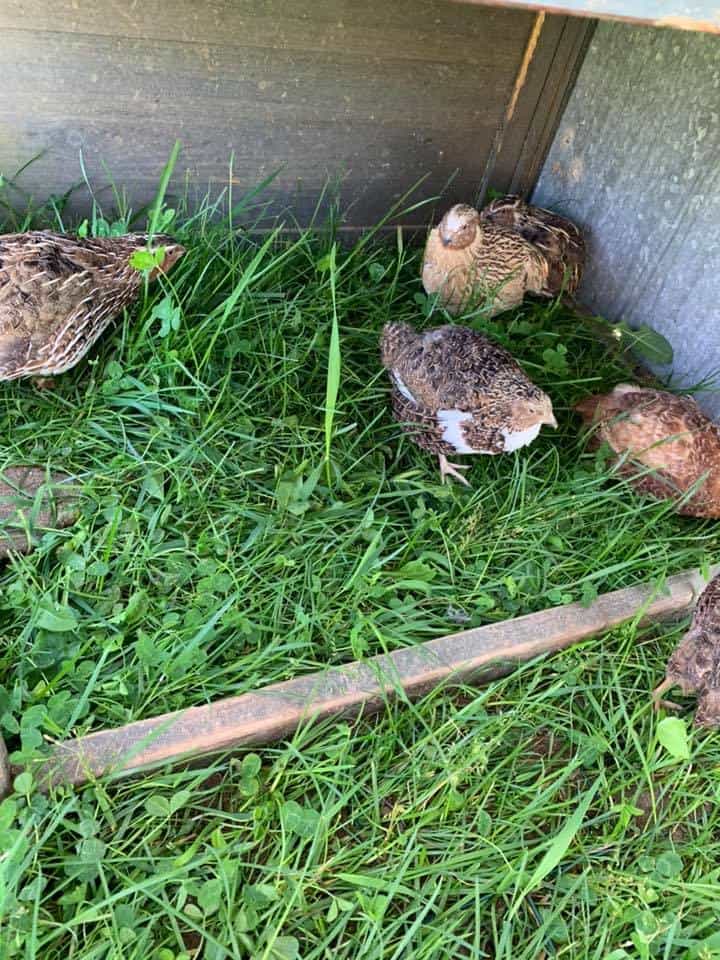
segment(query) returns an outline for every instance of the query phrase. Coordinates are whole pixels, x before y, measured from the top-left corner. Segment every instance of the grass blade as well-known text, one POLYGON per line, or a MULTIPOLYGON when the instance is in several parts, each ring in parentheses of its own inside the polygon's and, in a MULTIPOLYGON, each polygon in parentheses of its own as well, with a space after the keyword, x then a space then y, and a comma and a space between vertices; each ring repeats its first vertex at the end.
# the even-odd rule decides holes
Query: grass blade
POLYGON ((336 244, 333 243, 329 255, 329 275, 332 305, 332 323, 328 362, 326 386, 325 421, 325 459, 328 483, 330 483, 330 456, 333 424, 336 411, 337 398, 339 389, 341 365, 341 356, 337 310, 336 287, 336 244))
POLYGON ((173 172, 176 165, 181 147, 181 142, 176 140, 168 160, 164 167, 161 175, 157 193, 151 211, 148 232, 148 245, 150 245, 153 236, 157 229, 161 214, 168 185, 173 172))
POLYGON ((244 269, 240 279, 226 299, 210 312, 213 318, 220 317, 221 325, 227 321, 241 296, 248 288, 256 277, 259 266, 265 258, 276 239, 280 228, 278 228, 269 235, 244 269))
POLYGON ((530 879, 514 905, 511 916, 513 916, 528 893, 540 884, 545 877, 559 865, 581 827, 588 810, 601 782, 597 780, 593 786, 586 792, 578 806, 562 828, 551 841, 549 846, 541 860, 533 872, 530 879))

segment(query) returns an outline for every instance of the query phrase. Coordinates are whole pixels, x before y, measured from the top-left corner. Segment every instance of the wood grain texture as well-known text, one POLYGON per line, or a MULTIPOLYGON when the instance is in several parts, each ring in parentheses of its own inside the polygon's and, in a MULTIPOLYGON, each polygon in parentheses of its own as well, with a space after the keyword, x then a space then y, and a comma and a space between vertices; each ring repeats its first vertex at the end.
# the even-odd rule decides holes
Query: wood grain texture
MULTIPOLYGON (((0 64, 4 85, 0 106, 0 171, 7 177, 36 154, 44 153, 20 178, 20 185, 40 199, 80 182, 80 150, 93 186, 108 184, 104 161, 116 183, 126 188, 136 208, 151 199, 162 166, 176 137, 184 142, 176 189, 187 170, 196 195, 220 189, 228 180, 228 159, 234 151, 234 189, 239 193, 281 168, 270 195, 305 223, 311 217, 322 185, 329 178, 340 178, 349 225, 376 222, 411 185, 429 173, 416 198, 435 196, 452 179, 446 202, 472 197, 485 172, 494 135, 508 101, 535 15, 521 11, 491 10, 434 0, 400 0, 396 3, 326 0, 310 5, 294 0, 269 0, 261 5, 245 0, 177 0, 169 17, 167 5, 158 0, 137 4, 83 0, 6 0, 0 7, 0 64)), ((500 190, 510 187, 532 116, 532 100, 519 106, 507 146, 489 181, 500 190)), ((533 85, 552 69, 566 19, 547 18, 533 64, 533 85)), ((86 211, 89 199, 84 186, 76 194, 75 209, 86 211)), ((404 222, 426 222, 430 212, 423 208, 404 222)), ((100 190, 100 200, 111 201, 110 190, 100 190)))
MULTIPOLYGON (((612 320, 624 319, 634 326, 644 322, 661 331, 674 346, 677 382, 691 384, 720 372, 720 301, 718 295, 720 261, 720 37, 674 31, 656 31, 619 24, 599 24, 533 197, 536 202, 561 211, 585 228, 588 244, 588 266, 579 294, 581 301, 612 320)), ((700 403, 709 413, 720 414, 720 394, 706 393, 700 403)))
POLYGON ((553 13, 571 14, 575 16, 617 20, 655 26, 711 33, 720 33, 720 8, 714 0, 552 0, 548 3, 543 0, 454 0, 458 2, 490 6, 500 5, 505 7, 547 11, 553 13))
POLYGON ((0 472, 0 560, 14 553, 28 553, 45 530, 62 528, 70 525, 77 516, 77 491, 73 492, 70 477, 56 473, 49 477, 44 469, 24 466, 6 468, 0 472))
POLYGON ((527 81, 519 102, 517 122, 511 126, 505 141, 505 149, 498 155, 497 166, 503 172, 507 157, 511 157, 513 166, 508 187, 509 192, 527 196, 535 185, 559 125, 596 26, 596 20, 575 18, 546 18, 544 30, 553 33, 555 44, 546 43, 531 65, 527 81))
MULTIPOLYGON (((117 775, 150 766, 252 744, 266 743, 292 734, 302 724, 331 717, 365 716, 379 711, 394 697, 415 698, 442 684, 487 681, 510 671, 514 666, 542 654, 558 650, 631 619, 656 620, 676 615, 691 607, 707 583, 697 570, 670 577, 663 591, 652 585, 639 585, 599 596, 589 607, 574 603, 454 634, 358 662, 273 685, 254 692, 92 734, 57 745, 48 759, 34 770, 35 781, 44 788, 61 783, 77 784, 110 773, 117 775)), ((708 576, 720 571, 716 566, 708 576)))

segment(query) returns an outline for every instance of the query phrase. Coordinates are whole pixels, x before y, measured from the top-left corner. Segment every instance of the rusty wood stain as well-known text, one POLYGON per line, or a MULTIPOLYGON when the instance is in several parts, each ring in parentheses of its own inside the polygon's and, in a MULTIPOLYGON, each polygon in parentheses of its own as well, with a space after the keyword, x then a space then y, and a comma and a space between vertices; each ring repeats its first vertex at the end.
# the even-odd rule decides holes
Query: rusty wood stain
POLYGON ((673 616, 690 607, 706 583, 699 571, 690 571, 668 578, 664 591, 649 583, 601 595, 588 607, 573 603, 442 637, 418 645, 277 684, 253 692, 87 735, 55 746, 48 758, 35 768, 35 777, 44 789, 62 783, 79 784, 107 774, 120 774, 163 763, 247 745, 268 743, 293 733, 301 724, 330 717, 366 715, 380 711, 388 700, 398 696, 414 699, 440 685, 489 680, 510 672, 514 666, 545 653, 558 651, 578 641, 638 617, 644 622, 673 616))
POLYGON ((528 70, 536 49, 545 19, 545 12, 539 12, 534 21, 530 36, 526 45, 518 72, 514 84, 510 101, 507 108, 504 119, 506 124, 512 120, 520 93, 526 82, 528 70))
POLYGON ((667 15, 653 21, 653 25, 659 27, 664 27, 682 30, 715 33, 720 34, 720 22, 694 20, 692 17, 667 15))

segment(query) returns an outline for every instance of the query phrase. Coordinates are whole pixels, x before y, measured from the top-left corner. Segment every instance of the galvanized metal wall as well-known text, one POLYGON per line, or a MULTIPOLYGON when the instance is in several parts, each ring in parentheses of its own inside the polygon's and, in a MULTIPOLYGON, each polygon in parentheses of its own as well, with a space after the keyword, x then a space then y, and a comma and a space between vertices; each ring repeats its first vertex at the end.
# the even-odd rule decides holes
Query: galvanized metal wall
MULTIPOLYGON (((590 265, 580 294, 585 303, 612 319, 625 318, 632 326, 644 321, 662 332, 675 348, 674 372, 689 384, 720 370, 720 37, 604 22, 598 26, 534 194, 535 201, 561 209, 586 226, 590 244, 590 265)), ((704 407, 720 416, 720 392, 702 396, 704 407)))

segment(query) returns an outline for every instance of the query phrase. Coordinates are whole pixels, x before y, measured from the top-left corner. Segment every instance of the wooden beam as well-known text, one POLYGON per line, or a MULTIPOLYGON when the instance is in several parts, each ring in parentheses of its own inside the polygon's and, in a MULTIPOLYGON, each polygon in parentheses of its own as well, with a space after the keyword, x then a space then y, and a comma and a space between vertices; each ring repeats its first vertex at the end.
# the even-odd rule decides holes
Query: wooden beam
POLYGON ((693 3, 686 0, 674 0, 670 3, 665 0, 553 0, 549 4, 539 0, 453 0, 456 2, 511 9, 521 9, 599 19, 609 19, 651 26, 720 34, 720 8, 714 0, 697 0, 693 3))
MULTIPOLYGON (((706 583, 699 571, 688 571, 669 578, 662 590, 653 584, 638 585, 599 596, 589 607, 573 603, 450 635, 385 654, 277 684, 244 695, 143 720, 115 729, 104 730, 54 746, 49 757, 34 769, 35 780, 45 789, 57 784, 79 784, 107 775, 126 775, 137 770, 248 745, 268 743, 292 734, 300 725, 320 719, 365 715, 379 712, 388 701, 398 697, 414 699, 439 686, 491 680, 508 672, 516 665, 540 655, 561 650, 578 641, 640 616, 644 622, 676 615, 692 606, 706 583)), ((17 771, 7 767, 5 774, 6 785, 17 771)))
POLYGON ((77 490, 71 489, 72 478, 58 473, 48 474, 43 468, 24 466, 20 467, 8 467, 0 471, 0 559, 6 558, 13 553, 29 553, 44 530, 61 528, 71 525, 77 514, 77 490))
MULTIPOLYGON (((499 190, 528 195, 535 184, 555 135, 596 25, 596 20, 568 17, 545 17, 543 13, 536 15, 535 26, 538 34, 534 48, 526 63, 520 63, 514 94, 509 100, 505 120, 496 135, 491 167, 487 172, 483 188, 489 185, 499 190)), ((532 30, 528 42, 534 39, 532 30)))

